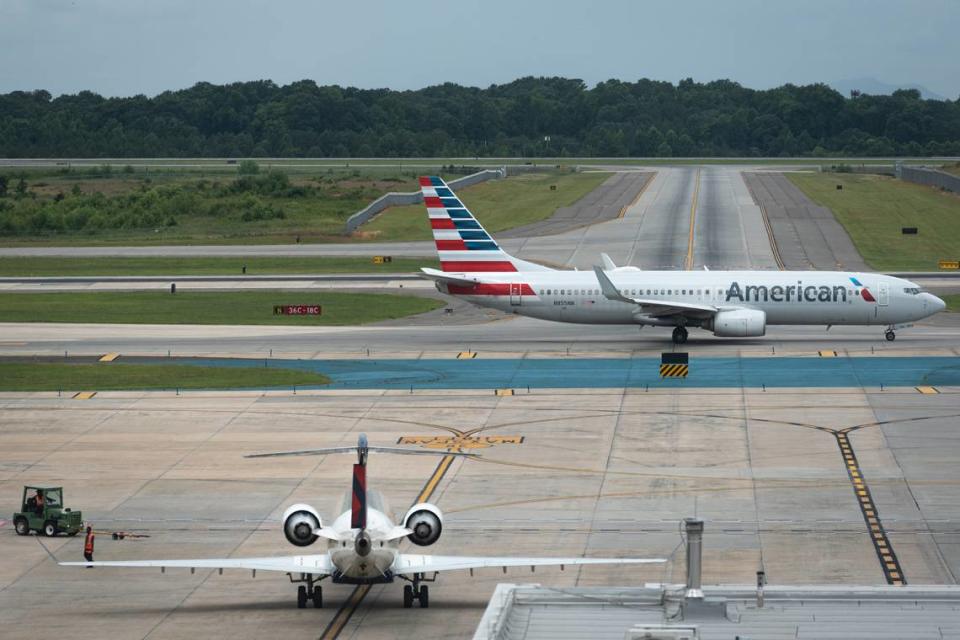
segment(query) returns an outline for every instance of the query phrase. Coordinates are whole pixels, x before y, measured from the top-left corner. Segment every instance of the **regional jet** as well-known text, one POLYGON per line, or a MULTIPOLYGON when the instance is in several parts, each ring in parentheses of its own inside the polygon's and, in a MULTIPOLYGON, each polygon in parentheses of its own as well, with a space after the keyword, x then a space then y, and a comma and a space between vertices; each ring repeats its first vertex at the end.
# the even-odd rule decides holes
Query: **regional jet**
POLYGON ((816 271, 643 271, 633 266, 616 266, 606 254, 601 254, 603 264, 590 271, 558 270, 515 258, 503 250, 440 177, 430 176, 419 180, 440 261, 440 269, 422 268, 424 276, 436 282, 437 289, 478 305, 516 314, 554 321, 589 324, 619 324, 673 328, 673 343, 687 342, 689 327, 704 329, 719 337, 763 337, 768 325, 843 325, 884 326, 886 339, 893 342, 896 330, 945 309, 944 301, 905 279, 874 273, 816 271))
POLYGON ((446 556, 403 553, 399 547, 403 540, 422 547, 432 545, 440 538, 443 527, 443 514, 437 506, 427 502, 415 503, 398 523, 394 521, 382 495, 377 490, 367 490, 366 469, 369 452, 473 457, 473 454, 369 445, 366 435, 360 434, 357 446, 252 454, 246 458, 325 455, 356 452, 359 461, 353 465, 353 488, 345 496, 346 510, 329 525, 324 525, 317 510, 307 504, 294 504, 286 509, 280 522, 287 542, 298 547, 308 547, 322 538, 328 548, 323 554, 265 557, 165 560, 61 562, 61 566, 143 568, 188 568, 193 572, 200 569, 240 569, 286 573, 292 583, 298 583, 297 606, 304 609, 310 600, 316 608, 322 607, 322 588, 317 584, 328 577, 335 584, 362 585, 389 583, 404 579, 403 603, 405 608, 411 608, 415 599, 421 608, 429 607, 429 589, 422 583, 435 581, 439 572, 465 570, 472 575, 476 569, 519 567, 558 566, 563 570, 567 566, 608 564, 625 565, 666 563, 664 559, 558 557, 538 557, 446 556))

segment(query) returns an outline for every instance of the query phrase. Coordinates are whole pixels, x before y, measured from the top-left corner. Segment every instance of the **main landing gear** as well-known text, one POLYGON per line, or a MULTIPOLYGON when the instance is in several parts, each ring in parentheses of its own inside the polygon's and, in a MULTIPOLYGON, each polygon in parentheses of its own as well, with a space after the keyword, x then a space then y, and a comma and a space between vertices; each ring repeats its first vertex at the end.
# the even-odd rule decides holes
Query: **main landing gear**
POLYGON ((887 341, 894 341, 896 337, 896 335, 892 327, 889 327, 885 333, 885 337, 887 341))
POLYGON ((413 585, 405 585, 403 593, 403 604, 404 608, 412 608, 414 600, 418 600, 421 608, 429 608, 429 590, 427 586, 421 585, 421 581, 427 581, 423 573, 417 573, 412 579, 404 578, 410 581, 413 585))
POLYGON ((677 326, 673 331, 672 338, 674 344, 683 344, 687 342, 688 336, 688 332, 686 328, 681 326, 677 326))
POLYGON ((313 583, 321 581, 314 578, 312 574, 300 574, 300 578, 295 580, 292 574, 288 574, 289 578, 292 583, 302 582, 307 584, 298 586, 297 595, 297 606, 301 609, 306 608, 308 601, 312 601, 314 607, 319 609, 323 607, 322 587, 313 583))

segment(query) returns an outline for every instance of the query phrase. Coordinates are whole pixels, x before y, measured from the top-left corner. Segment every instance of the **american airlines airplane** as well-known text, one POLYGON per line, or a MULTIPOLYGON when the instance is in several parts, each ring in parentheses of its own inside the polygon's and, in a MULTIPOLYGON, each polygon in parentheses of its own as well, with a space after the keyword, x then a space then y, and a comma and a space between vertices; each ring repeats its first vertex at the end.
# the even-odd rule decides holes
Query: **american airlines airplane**
POLYGON ((441 178, 433 176, 419 178, 442 269, 422 268, 423 275, 435 281, 439 290, 481 306, 525 316, 561 322, 673 327, 673 343, 686 343, 689 327, 702 328, 719 337, 763 337, 768 325, 843 325, 884 326, 887 341, 895 340, 895 330, 945 309, 944 301, 907 280, 874 273, 810 271, 645 271, 632 266, 618 267, 603 253, 603 267, 594 267, 593 271, 557 270, 516 258, 504 252, 441 178))
POLYGON ((369 445, 366 435, 360 433, 357 446, 255 454, 244 457, 253 458, 357 453, 358 461, 353 467, 353 488, 345 496, 345 511, 329 525, 324 525, 317 510, 307 504, 293 504, 285 510, 281 522, 284 535, 289 543, 299 547, 310 546, 322 538, 328 548, 323 554, 268 557, 160 560, 61 562, 62 566, 145 568, 219 569, 244 569, 287 573, 292 583, 302 583, 298 588, 298 608, 305 608, 309 599, 317 609, 322 607, 322 588, 315 584, 329 577, 335 584, 359 585, 391 583, 398 579, 410 582, 404 587, 403 606, 410 609, 416 599, 422 609, 429 606, 429 589, 423 582, 435 582, 438 572, 467 569, 472 576, 475 569, 550 566, 613 564, 663 564, 665 559, 559 557, 517 557, 443 556, 403 553, 398 548, 405 539, 417 546, 430 546, 441 537, 443 516, 439 508, 426 502, 413 505, 399 522, 394 521, 383 497, 377 490, 367 490, 366 471, 369 452, 472 457, 473 454, 369 445))

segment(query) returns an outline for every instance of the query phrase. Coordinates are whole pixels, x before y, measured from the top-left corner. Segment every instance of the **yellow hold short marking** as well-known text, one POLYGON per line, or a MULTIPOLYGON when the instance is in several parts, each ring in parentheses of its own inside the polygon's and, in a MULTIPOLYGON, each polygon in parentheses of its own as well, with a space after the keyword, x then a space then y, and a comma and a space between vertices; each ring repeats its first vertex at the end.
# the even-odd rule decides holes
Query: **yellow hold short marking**
POLYGON ((688 377, 689 365, 685 364, 660 364, 660 377, 679 377, 684 378, 688 377))
POLYGON ((821 357, 837 357, 838 355, 836 351, 834 350, 821 350, 818 352, 821 357))
POLYGON ((86 391, 84 392, 79 392, 74 395, 73 399, 85 400, 89 400, 95 396, 97 392, 93 391, 86 391))
POLYGON ((458 352, 457 359, 473 359, 477 357, 477 352, 466 351, 462 352, 458 352))
POLYGON ((916 389, 919 393, 924 394, 940 394, 939 390, 935 387, 931 386, 917 386, 916 389))
POLYGON ((514 394, 514 390, 512 389, 497 389, 494 393, 498 396, 513 396, 514 394))
POLYGON ((119 353, 109 353, 102 356, 99 360, 101 362, 112 362, 121 356, 119 353))

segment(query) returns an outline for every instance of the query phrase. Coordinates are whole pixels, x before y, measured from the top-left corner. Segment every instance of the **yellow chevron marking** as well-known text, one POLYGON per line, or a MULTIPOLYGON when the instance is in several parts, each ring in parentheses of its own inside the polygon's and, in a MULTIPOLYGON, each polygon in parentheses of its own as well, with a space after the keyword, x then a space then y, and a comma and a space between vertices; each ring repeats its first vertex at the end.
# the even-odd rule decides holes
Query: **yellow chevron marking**
POLYGON ((403 445, 418 445, 424 448, 460 452, 465 450, 487 448, 497 445, 506 444, 523 444, 524 436, 511 435, 475 436, 459 435, 457 436, 401 436, 396 443, 403 445))

